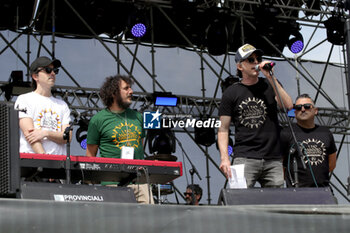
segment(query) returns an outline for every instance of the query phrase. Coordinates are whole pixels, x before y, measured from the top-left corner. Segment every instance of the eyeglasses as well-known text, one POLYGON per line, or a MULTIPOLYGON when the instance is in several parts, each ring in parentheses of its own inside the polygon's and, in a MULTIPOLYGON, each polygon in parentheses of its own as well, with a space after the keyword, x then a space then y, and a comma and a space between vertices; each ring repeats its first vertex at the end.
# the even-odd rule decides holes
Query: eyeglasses
POLYGON ((59 73, 59 69, 58 68, 54 68, 47 67, 43 68, 39 70, 38 69, 36 73, 41 72, 39 71, 44 71, 49 74, 53 71, 56 75, 57 74, 59 73))
POLYGON ((246 60, 250 63, 254 63, 255 61, 255 60, 259 63, 263 62, 262 61, 262 57, 258 56, 260 57, 253 58, 255 57, 248 57, 246 60))
POLYGON ((305 104, 294 105, 294 109, 300 111, 302 108, 303 106, 305 110, 310 109, 314 106, 313 105, 309 103, 305 104))

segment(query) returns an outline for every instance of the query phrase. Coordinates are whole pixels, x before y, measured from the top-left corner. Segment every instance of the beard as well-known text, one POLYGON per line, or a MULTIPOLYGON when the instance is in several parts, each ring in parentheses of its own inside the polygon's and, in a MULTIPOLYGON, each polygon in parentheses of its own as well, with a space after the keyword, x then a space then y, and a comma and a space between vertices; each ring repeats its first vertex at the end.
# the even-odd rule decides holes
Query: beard
POLYGON ((117 103, 119 106, 120 107, 124 109, 127 109, 131 104, 131 102, 129 102, 123 101, 120 95, 118 95, 117 98, 117 103))

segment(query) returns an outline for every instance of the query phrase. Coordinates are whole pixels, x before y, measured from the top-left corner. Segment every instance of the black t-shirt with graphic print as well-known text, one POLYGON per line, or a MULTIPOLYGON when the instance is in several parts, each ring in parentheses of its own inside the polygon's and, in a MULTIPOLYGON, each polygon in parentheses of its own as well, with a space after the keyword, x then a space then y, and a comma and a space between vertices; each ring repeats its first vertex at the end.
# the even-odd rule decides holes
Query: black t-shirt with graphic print
POLYGON ((290 177, 291 175, 294 182, 293 159, 296 154, 298 168, 299 187, 316 187, 310 168, 310 165, 318 186, 323 187, 329 186, 329 155, 337 151, 333 136, 329 129, 323 126, 316 125, 313 129, 306 129, 294 123, 293 122, 292 127, 295 133, 297 141, 303 151, 302 160, 297 156, 297 152, 289 156, 292 145, 295 148, 289 128, 283 129, 281 133, 281 148, 284 159, 283 163, 286 168, 286 182, 288 187, 292 186, 290 177), (306 171, 303 167, 301 161, 303 160, 306 166, 306 171), (288 165, 288 160, 289 162, 289 168, 288 165))
POLYGON ((282 158, 280 151, 279 133, 280 129, 278 124, 277 107, 277 103, 275 99, 275 95, 272 87, 266 78, 260 78, 256 84, 248 86, 241 83, 236 83, 227 88, 223 95, 219 111, 219 116, 230 116, 235 127, 235 138, 234 153, 235 157, 242 157, 262 159, 271 159, 282 158))

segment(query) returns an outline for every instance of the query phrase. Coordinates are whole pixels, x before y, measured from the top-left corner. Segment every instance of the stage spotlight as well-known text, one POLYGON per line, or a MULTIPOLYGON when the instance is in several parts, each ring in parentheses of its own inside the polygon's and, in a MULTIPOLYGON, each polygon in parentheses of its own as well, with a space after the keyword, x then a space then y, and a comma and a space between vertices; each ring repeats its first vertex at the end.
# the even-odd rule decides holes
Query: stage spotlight
POLYGON ((137 38, 143 37, 146 33, 147 29, 146 31, 146 26, 142 23, 138 23, 134 25, 131 30, 132 35, 137 38))
POLYGON ((162 128, 164 129, 152 129, 148 130, 147 138, 149 147, 149 151, 150 153, 154 153, 158 155, 161 154, 165 154, 170 155, 170 154, 175 152, 176 146, 175 137, 174 132, 167 128, 166 129, 162 128))
POLYGON ((228 155, 231 156, 232 156, 233 152, 233 148, 234 144, 233 146, 233 140, 229 137, 228 151, 228 155))
POLYGON ((221 85, 222 93, 224 93, 227 88, 233 84, 237 82, 239 82, 239 78, 235 76, 229 75, 231 76, 228 76, 222 83, 221 81, 221 85))
POLYGON ((290 109, 292 110, 289 110, 287 114, 289 116, 287 117, 294 118, 295 118, 295 109, 290 109))
MULTIPOLYGON (((216 141, 215 134, 215 129, 213 128, 195 127, 194 130, 195 138, 195 142, 201 145, 206 146, 211 146, 216 141)), ((203 115, 205 116, 200 116, 200 120, 204 122, 205 121, 209 119, 209 115, 203 115)))
POLYGON ((155 92, 152 94, 152 98, 155 106, 166 106, 173 107, 177 106, 178 101, 178 97, 174 95, 170 92, 155 92))
POLYGON ((145 36, 147 34, 149 25, 149 21, 148 16, 149 12, 146 8, 142 7, 144 6, 136 5, 134 9, 131 12, 128 18, 129 31, 128 33, 130 37, 137 38, 141 38, 145 36))
POLYGON ((216 141, 215 136, 215 129, 213 128, 206 128, 200 127, 202 128, 195 127, 194 131, 195 133, 195 142, 199 144, 207 147, 212 145, 216 141))
POLYGON ((207 49, 209 54, 216 56, 225 54, 228 50, 230 37, 229 26, 232 22, 231 13, 228 9, 224 8, 214 7, 206 9, 205 14, 208 19, 208 25, 205 31, 205 41, 207 49))
POLYGON ((303 37, 302 36, 300 32, 295 32, 293 33, 292 33, 287 43, 289 49, 292 53, 296 54, 302 51, 304 47, 303 37))
POLYGON ((81 136, 78 142, 79 142, 82 149, 86 150, 87 146, 87 135, 85 134, 81 136))
POLYGON ((217 19, 215 19, 208 27, 206 33, 206 39, 207 47, 209 54, 216 56, 222 55, 226 53, 228 49, 228 31, 226 26, 224 22, 217 19))
POLYGON ((10 101, 13 96, 16 96, 27 93, 31 91, 32 91, 31 82, 27 82, 23 81, 23 71, 18 71, 20 70, 16 71, 12 71, 9 78, 8 84, 1 86, 1 89, 4 93, 5 91, 5 97, 7 101, 10 101))
POLYGON ((334 15, 324 22, 324 24, 327 30, 327 40, 331 43, 335 45, 344 45, 345 43, 345 18, 340 16, 341 15, 334 15))
POLYGON ((86 150, 87 142, 87 132, 88 128, 89 120, 85 119, 80 119, 78 123, 79 127, 76 132, 76 139, 80 145, 82 149, 86 150))

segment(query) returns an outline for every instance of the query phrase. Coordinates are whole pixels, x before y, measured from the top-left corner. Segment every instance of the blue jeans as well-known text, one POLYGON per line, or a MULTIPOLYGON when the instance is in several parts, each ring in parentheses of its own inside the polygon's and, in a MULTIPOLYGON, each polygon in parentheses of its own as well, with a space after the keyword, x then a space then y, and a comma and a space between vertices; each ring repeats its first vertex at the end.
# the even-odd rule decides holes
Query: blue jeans
POLYGON ((238 157, 234 159, 233 164, 245 164, 244 170, 244 174, 246 179, 248 188, 254 187, 255 183, 258 182, 260 183, 261 187, 267 187, 282 188, 284 184, 283 169, 282 163, 282 159, 269 160, 261 159, 254 159, 248 158, 238 157))

